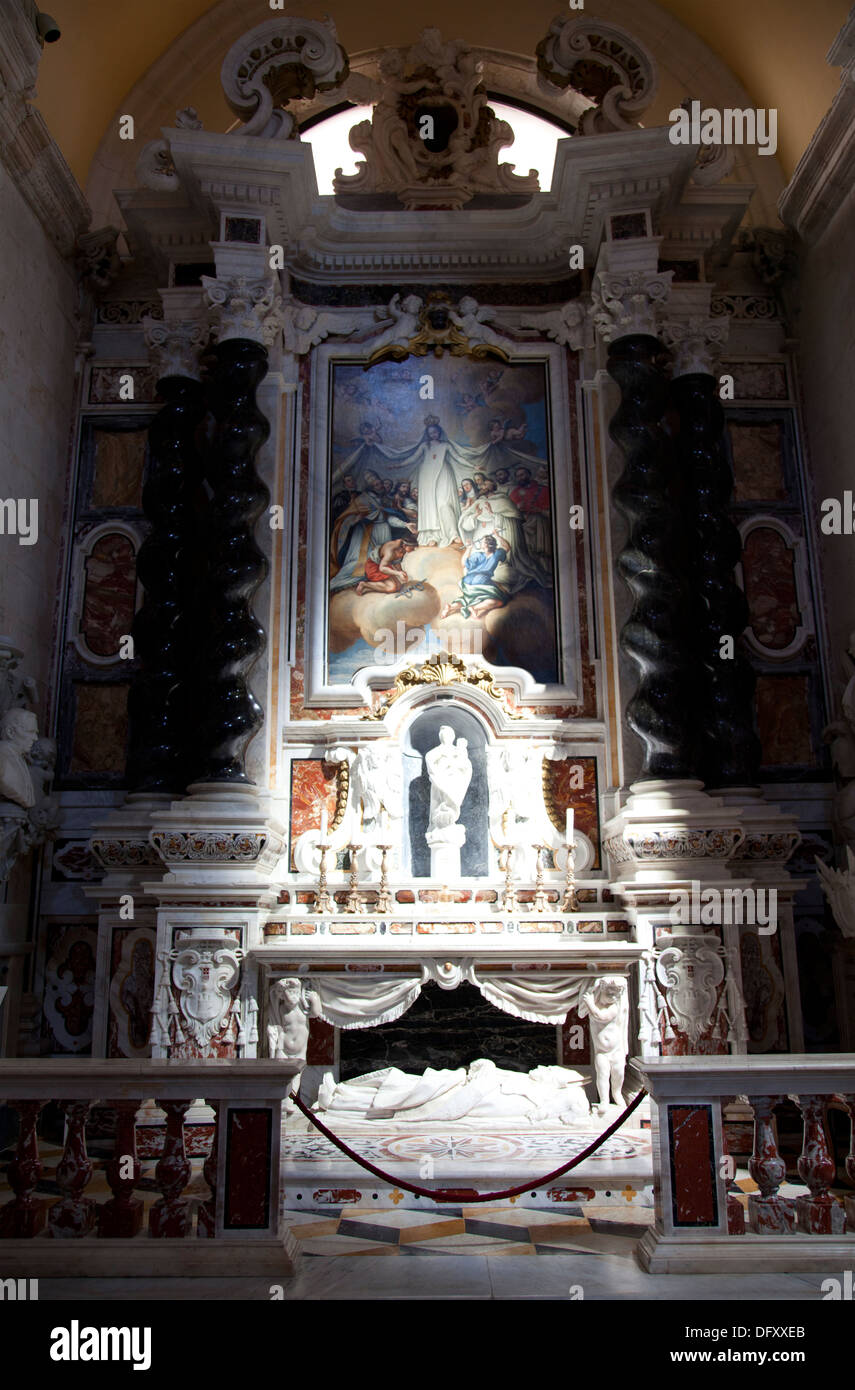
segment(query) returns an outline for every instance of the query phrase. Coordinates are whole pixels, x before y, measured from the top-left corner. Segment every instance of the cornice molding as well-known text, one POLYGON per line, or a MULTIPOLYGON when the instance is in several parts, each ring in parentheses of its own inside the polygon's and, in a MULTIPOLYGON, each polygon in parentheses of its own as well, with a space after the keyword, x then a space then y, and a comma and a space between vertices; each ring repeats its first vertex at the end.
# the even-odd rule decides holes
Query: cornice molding
POLYGON ((91 218, 90 209, 42 116, 30 103, 33 96, 41 52, 34 25, 25 6, 0 5, 0 156, 13 181, 40 222, 49 238, 63 257, 74 255, 76 238, 88 227, 91 218))
POLYGON ((855 185, 855 10, 853 10, 828 53, 827 60, 830 66, 841 66, 841 83, 833 102, 799 161, 792 179, 779 200, 778 209, 782 222, 794 228, 808 244, 819 240, 855 185))

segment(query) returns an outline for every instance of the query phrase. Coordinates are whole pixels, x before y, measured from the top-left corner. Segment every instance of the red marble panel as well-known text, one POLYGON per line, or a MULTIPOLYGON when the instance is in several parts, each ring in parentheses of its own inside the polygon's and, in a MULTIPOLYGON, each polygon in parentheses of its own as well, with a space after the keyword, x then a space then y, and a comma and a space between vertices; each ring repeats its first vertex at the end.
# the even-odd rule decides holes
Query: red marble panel
POLYGON ((42 1037, 48 1040, 48 1051, 54 1053, 88 1054, 91 1050, 92 1024, 94 1009, 95 957, 97 930, 93 924, 68 925, 50 922, 47 929, 42 1024, 42 1037))
POLYGON ((136 580, 134 547, 129 537, 121 533, 112 533, 99 537, 85 561, 85 589, 79 630, 90 652, 99 657, 114 657, 118 655, 122 637, 130 633, 134 615, 136 580))
POLYGON ((296 866, 293 857, 293 846, 301 834, 310 829, 320 829, 322 808, 327 808, 328 824, 332 825, 337 803, 337 768, 321 759, 296 759, 291 765, 290 828, 291 858, 291 870, 295 872, 296 866))
POLYGON ((748 1052, 787 1052, 789 1048, 785 1003, 785 995, 779 934, 760 936, 756 931, 747 930, 741 933, 740 944, 742 983, 746 1007, 746 1018, 749 1035, 748 1052))
POLYGON ((672 1208, 674 1225, 680 1227, 717 1225, 718 1217, 711 1106, 707 1105, 690 1106, 668 1105, 667 1110, 672 1192, 672 1208))
POLYGON ((573 807, 575 827, 588 836, 593 845, 595 856, 593 868, 601 868, 600 839, 597 788, 597 758, 588 756, 546 761, 544 774, 545 792, 558 813, 559 827, 563 834, 565 813, 568 808, 573 807), (574 778, 573 768, 581 768, 583 776, 583 786, 579 788, 571 783, 578 780, 578 772, 574 778))
POLYGON ((816 761, 811 736, 809 697, 809 677, 802 674, 775 675, 763 674, 758 676, 755 695, 758 733, 762 747, 763 764, 768 766, 781 765, 814 765, 816 761))
POLYGON ((154 987, 156 933, 152 928, 126 927, 113 930, 111 948, 107 1052, 108 1057, 135 1057, 148 1050, 154 987))
POLYGON ((794 553, 780 533, 771 527, 757 527, 747 534, 743 549, 742 563, 746 598, 748 603, 750 625, 758 644, 773 650, 782 650, 794 642, 800 621, 796 586, 794 553))
POLYGON ((229 1229, 265 1229, 270 1224, 269 1193, 272 1147, 272 1111, 266 1108, 226 1109, 226 1176, 224 1200, 224 1228, 229 1229))

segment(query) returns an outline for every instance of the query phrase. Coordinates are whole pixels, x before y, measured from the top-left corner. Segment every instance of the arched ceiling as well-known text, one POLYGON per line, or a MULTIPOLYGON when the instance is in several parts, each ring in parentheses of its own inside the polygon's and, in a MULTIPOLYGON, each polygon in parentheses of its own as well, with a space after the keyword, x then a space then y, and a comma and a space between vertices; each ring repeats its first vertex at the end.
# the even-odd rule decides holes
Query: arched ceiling
MULTIPOLYGON (((220 7, 206 0, 75 0, 45 0, 63 32, 59 42, 44 48, 36 101, 81 186, 86 187, 93 158, 114 117, 128 108, 122 103, 152 65, 162 59, 176 39, 205 14, 220 7)), ((740 82, 754 105, 778 109, 778 159, 787 179, 835 94, 840 75, 825 63, 825 54, 848 14, 847 0, 668 0, 653 4, 644 5, 661 16, 659 59, 667 50, 674 19, 694 33, 740 82)), ((554 15, 564 8, 559 0, 467 0, 433 0, 428 15, 394 0, 327 0, 297 3, 286 8, 313 19, 332 14, 342 43, 352 55, 377 47, 412 43, 427 22, 439 28, 445 37, 462 39, 472 44, 531 56, 554 15)), ((234 121, 219 88, 219 64, 205 58, 195 65, 182 57, 181 77, 187 94, 182 104, 195 104, 207 127, 226 129, 234 121)), ((267 0, 242 0, 240 33, 273 16, 267 0)), ((585 16, 617 19, 614 5, 605 0, 590 0, 585 16)), ((219 61, 234 38, 233 34, 224 40, 219 61)), ((139 132, 147 139, 157 132, 139 132)))

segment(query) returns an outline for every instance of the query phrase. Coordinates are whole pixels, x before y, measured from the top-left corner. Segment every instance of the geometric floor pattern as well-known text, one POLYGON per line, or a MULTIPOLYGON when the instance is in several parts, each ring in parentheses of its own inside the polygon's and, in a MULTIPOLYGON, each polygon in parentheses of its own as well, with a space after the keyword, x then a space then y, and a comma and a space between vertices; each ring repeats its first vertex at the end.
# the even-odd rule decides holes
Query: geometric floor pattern
POLYGON ((584 1216, 581 1207, 571 1206, 560 1211, 481 1206, 449 1206, 427 1211, 393 1208, 342 1207, 339 1211, 288 1211, 284 1216, 305 1256, 374 1256, 461 1255, 518 1256, 584 1254, 618 1255, 631 1260, 635 1246, 654 1217, 650 1208, 634 1208, 631 1213, 613 1205, 597 1209, 586 1203, 584 1216))

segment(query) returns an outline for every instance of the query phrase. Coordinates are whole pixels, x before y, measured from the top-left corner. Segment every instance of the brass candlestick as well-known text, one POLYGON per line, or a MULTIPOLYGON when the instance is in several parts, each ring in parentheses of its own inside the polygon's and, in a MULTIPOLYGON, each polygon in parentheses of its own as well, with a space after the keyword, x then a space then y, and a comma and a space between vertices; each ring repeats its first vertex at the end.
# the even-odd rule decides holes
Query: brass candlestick
POLYGON ((331 847, 331 843, 319 843, 317 847, 320 851, 318 886, 314 910, 315 913, 325 914, 334 913, 336 905, 328 890, 327 882, 326 853, 331 847))
POLYGON ((387 857, 392 846, 388 844, 377 844, 381 854, 380 875, 380 882, 375 911, 384 914, 390 913, 393 909, 392 900, 388 887, 387 857))
POLYGON ((515 913, 517 905, 516 892, 512 880, 512 855, 513 845, 505 843, 497 846, 499 857, 499 866, 505 877, 505 881, 501 905, 504 912, 515 913))
POLYGON ((547 906, 547 898, 543 880, 543 873, 542 852, 544 847, 540 844, 533 845, 536 855, 536 875, 535 888, 532 905, 532 910, 537 913, 543 913, 547 906))
POLYGON ((575 883, 575 845, 572 841, 566 844, 567 854, 565 877, 565 888, 562 906, 562 913, 576 913, 579 909, 575 883))
POLYGON ((348 846, 350 857, 349 889, 345 905, 345 912, 353 914, 362 913, 365 908, 358 890, 358 874, 357 855, 362 846, 358 844, 351 844, 348 846))

